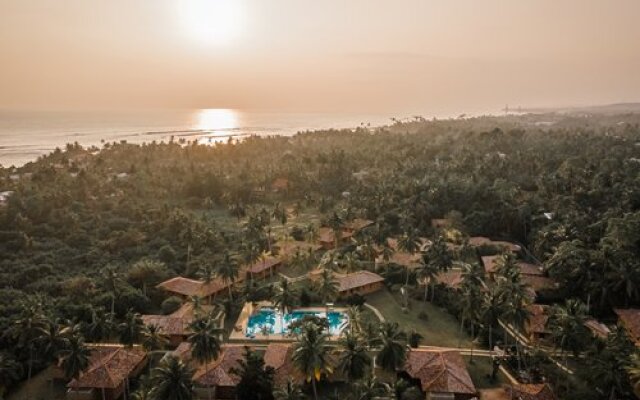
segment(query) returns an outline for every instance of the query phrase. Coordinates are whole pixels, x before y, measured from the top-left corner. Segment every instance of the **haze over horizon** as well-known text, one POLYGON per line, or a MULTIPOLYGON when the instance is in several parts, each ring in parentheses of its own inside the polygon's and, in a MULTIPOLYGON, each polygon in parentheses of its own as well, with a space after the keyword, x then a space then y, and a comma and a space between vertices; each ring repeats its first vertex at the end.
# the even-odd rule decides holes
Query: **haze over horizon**
POLYGON ((372 0, 335 1, 260 0, 111 0, 0 0, 0 51, 3 55, 0 77, 0 108, 228 108, 315 112, 413 112, 435 114, 496 110, 506 105, 528 107, 573 106, 639 101, 640 85, 640 2, 633 0, 569 0, 481 1, 407 0, 399 2, 372 0))

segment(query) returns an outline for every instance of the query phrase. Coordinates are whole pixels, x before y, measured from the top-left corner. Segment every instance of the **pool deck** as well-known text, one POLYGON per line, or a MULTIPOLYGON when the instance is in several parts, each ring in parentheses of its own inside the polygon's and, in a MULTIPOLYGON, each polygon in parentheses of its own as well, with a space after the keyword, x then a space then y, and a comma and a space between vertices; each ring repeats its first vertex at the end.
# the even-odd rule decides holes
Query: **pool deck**
MULTIPOLYGON (((296 340, 295 335, 291 334, 254 334, 253 337, 248 337, 244 334, 246 333, 250 316, 264 308, 274 308, 273 303, 266 301, 254 303, 247 302, 242 309, 236 322, 229 336, 229 341, 238 342, 292 342, 296 340)), ((327 307, 304 307, 300 308, 296 307, 291 311, 327 312, 327 307)), ((329 309, 330 312, 337 312, 346 313, 346 308, 332 306, 329 309)), ((329 340, 338 340, 341 335, 330 335, 329 340)))

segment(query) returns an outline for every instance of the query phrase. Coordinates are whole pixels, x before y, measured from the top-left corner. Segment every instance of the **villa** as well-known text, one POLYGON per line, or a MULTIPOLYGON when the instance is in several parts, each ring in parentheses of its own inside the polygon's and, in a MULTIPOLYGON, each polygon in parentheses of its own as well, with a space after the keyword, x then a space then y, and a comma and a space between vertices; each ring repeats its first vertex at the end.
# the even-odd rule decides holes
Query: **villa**
MULTIPOLYGON (((532 292, 531 298, 535 299, 540 292, 556 290, 559 286, 557 282, 551 278, 545 276, 541 266, 534 264, 527 263, 522 261, 517 261, 516 263, 519 269, 522 282, 529 286, 529 287, 532 292)), ((503 255, 495 255, 493 256, 482 256, 481 258, 486 273, 490 279, 495 279, 495 275, 498 266, 497 262, 503 255)))
POLYGON ((606 339, 611 332, 608 326, 595 319, 591 318, 584 322, 584 326, 588 328, 595 337, 602 339, 606 339))
POLYGON ((212 394, 211 398, 220 399, 236 399, 236 387, 241 378, 231 372, 237 368, 244 355, 244 346, 240 345, 230 345, 226 344, 222 346, 222 351, 216 359, 205 365, 196 361, 191 354, 191 345, 187 342, 183 342, 171 354, 178 358, 191 367, 194 372, 192 379, 195 387, 196 398, 201 399, 209 399, 209 390, 212 394))
POLYGON ((542 384, 521 384, 509 385, 502 388, 486 389, 480 391, 480 399, 483 400, 557 400, 556 396, 549 385, 544 383, 542 384))
POLYGON ((449 271, 441 272, 437 275, 436 279, 438 284, 441 284, 448 288, 456 290, 460 288, 463 280, 463 276, 462 271, 458 270, 451 270, 449 271))
POLYGON ((614 311, 618 317, 618 322, 625 330, 630 340, 636 344, 636 346, 640 347, 640 309, 614 309, 614 311))
MULTIPOLYGON (((189 327, 196 317, 198 313, 205 315, 211 312, 214 308, 208 305, 202 305, 200 310, 195 310, 193 302, 187 302, 181 306, 178 310, 168 315, 142 315, 142 319, 146 326, 154 325, 158 328, 160 333, 167 338, 171 346, 178 346, 181 342, 185 341, 192 332, 189 327)), ((218 323, 221 328, 224 320, 224 311, 221 310, 215 318, 218 323)))
POLYGON ((521 251, 521 246, 514 243, 509 242, 505 241, 494 241, 486 237, 478 236, 469 238, 469 245, 476 247, 481 247, 485 246, 490 247, 496 247, 500 251, 508 251, 513 253, 517 253, 521 251))
POLYGON ((89 366, 80 375, 77 379, 71 380, 68 384, 67 398, 71 400, 81 400, 98 399, 113 400, 118 399, 124 395, 128 380, 139 375, 147 363, 147 356, 145 351, 139 346, 128 348, 122 345, 108 344, 89 344, 90 353, 89 366))
POLYGON ((273 368, 275 372, 274 377, 274 387, 277 388, 285 386, 290 378, 294 383, 303 384, 305 380, 305 376, 294 367, 291 357, 293 352, 293 345, 290 343, 270 343, 267 347, 264 357, 265 366, 273 368))
POLYGON ((277 258, 269 256, 254 263, 247 268, 247 273, 250 277, 255 278, 264 278, 268 276, 272 276, 282 265, 282 261, 277 258))
POLYGON ((344 275, 340 275, 336 274, 337 280, 339 287, 338 286, 339 297, 343 298, 355 294, 364 295, 375 292, 383 288, 384 284, 384 279, 379 275, 369 271, 362 270, 356 272, 344 275))
POLYGON ((529 340, 533 342, 542 341, 548 338, 550 333, 547 327, 549 306, 537 304, 532 304, 527 307, 530 314, 529 318, 525 323, 525 331, 529 340))
MULTIPOLYGON (((219 278, 214 279, 207 283, 206 282, 178 276, 170 279, 159 284, 157 288, 161 289, 173 295, 179 296, 186 300, 194 296, 206 299, 214 297, 224 291, 228 290, 229 282, 225 282, 219 278)), ((241 270, 236 281, 237 282, 244 280, 247 271, 241 270)))
POLYGON ((426 395, 426 399, 438 399, 465 400, 477 398, 477 391, 466 367, 464 360, 458 351, 435 348, 428 349, 411 349, 407 356, 402 374, 406 374, 411 380, 418 381, 421 389, 426 395))
MULTIPOLYGON (((318 232, 319 236, 318 238, 318 242, 322 247, 323 249, 328 250, 335 248, 336 242, 336 238, 335 233, 333 229, 328 227, 321 227, 318 232)), ((353 235, 353 231, 343 230, 339 237, 339 245, 345 242, 350 241, 353 235)))

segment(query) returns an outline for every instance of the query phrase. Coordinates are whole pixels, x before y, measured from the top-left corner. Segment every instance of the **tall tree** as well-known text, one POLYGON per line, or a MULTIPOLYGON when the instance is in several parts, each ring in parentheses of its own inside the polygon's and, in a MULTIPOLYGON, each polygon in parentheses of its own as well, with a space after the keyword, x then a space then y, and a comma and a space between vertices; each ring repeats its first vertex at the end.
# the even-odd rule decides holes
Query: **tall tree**
MULTIPOLYGON (((208 375, 209 366, 210 362, 216 359, 222 351, 222 344, 219 336, 223 333, 222 329, 218 328, 215 323, 211 318, 200 318, 192 322, 190 328, 193 333, 189 336, 188 341, 191 345, 191 352, 194 359, 205 365, 205 374, 208 375)), ((211 399, 211 387, 207 388, 209 399, 211 399)))
POLYGON ((223 258, 217 266, 216 271, 223 281, 227 286, 230 300, 233 300, 232 286, 239 275, 239 265, 237 257, 228 252, 226 252, 223 257, 223 258))
POLYGON ((347 332, 343 336, 340 340, 336 351, 338 356, 338 362, 337 369, 346 377, 349 384, 356 380, 363 378, 369 369, 372 361, 364 344, 358 336, 347 332))
POLYGON ((130 347, 141 341, 143 331, 145 326, 140 314, 136 313, 131 310, 129 310, 125 316, 123 322, 118 325, 118 330, 120 343, 124 344, 126 346, 130 347))
POLYGON ((150 398, 153 400, 190 400, 194 399, 194 389, 192 379, 192 372, 188 366, 175 356, 170 355, 165 357, 158 367, 153 370, 152 375, 152 388, 150 392, 150 398))
POLYGON ((236 387, 236 394, 240 399, 247 400, 273 400, 273 379, 275 371, 272 367, 266 367, 263 358, 248 347, 245 347, 245 351, 243 359, 239 361, 238 366, 232 369, 231 373, 241 378, 236 387))
POLYGON ((0 400, 4 399, 4 395, 8 389, 10 385, 19 380, 21 375, 22 371, 21 365, 9 354, 4 352, 0 352, 0 400))
POLYGON ((379 365, 384 369, 391 372, 395 372, 402 367, 405 361, 407 352, 406 334, 400 330, 398 323, 385 321, 381 324, 379 330, 379 334, 377 342, 380 348, 376 360, 379 365))
POLYGON ((318 400, 316 384, 320 381, 323 374, 331 374, 333 370, 328 357, 330 348, 328 342, 328 336, 324 331, 324 327, 318 325, 311 321, 304 323, 293 347, 292 361, 295 366, 306 378, 307 382, 311 381, 314 395, 314 399, 318 400))
POLYGON ((81 335, 70 335, 65 343, 65 347, 60 352, 61 361, 64 374, 66 379, 71 379, 78 378, 81 372, 88 368, 89 365, 90 351, 85 344, 81 335))

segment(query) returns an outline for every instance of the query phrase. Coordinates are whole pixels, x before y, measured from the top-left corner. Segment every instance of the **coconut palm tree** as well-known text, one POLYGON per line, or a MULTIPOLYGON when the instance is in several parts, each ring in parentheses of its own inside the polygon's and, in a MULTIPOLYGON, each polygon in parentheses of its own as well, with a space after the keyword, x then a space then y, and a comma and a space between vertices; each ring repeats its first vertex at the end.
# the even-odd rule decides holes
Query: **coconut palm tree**
POLYGON ((394 393, 393 392, 392 388, 388 385, 377 380, 375 376, 372 375, 362 380, 356 382, 353 386, 353 391, 351 399, 356 400, 370 400, 382 398, 387 398, 394 393))
MULTIPOLYGON (((398 241, 398 246, 399 250, 406 252, 412 255, 416 253, 420 250, 421 242, 419 235, 417 230, 412 228, 407 230, 400 238, 398 241)), ((406 272, 406 277, 405 286, 407 286, 409 282, 410 270, 410 266, 406 264, 405 268, 406 272)))
POLYGON ((90 306, 91 320, 88 322, 81 324, 81 329, 85 337, 89 340, 95 342, 99 342, 110 337, 113 329, 113 314, 107 313, 105 311, 102 307, 95 308, 90 306))
POLYGON ((362 312, 359 306, 351 306, 347 308, 346 312, 349 322, 349 332, 352 334, 360 334, 362 330, 362 312))
POLYGON ((439 268, 433 263, 430 263, 424 255, 420 260, 420 264, 416 272, 417 277, 419 281, 421 281, 424 286, 424 301, 426 304, 428 293, 429 284, 432 289, 432 302, 435 291, 435 286, 439 272, 439 268))
POLYGON ((316 383, 321 380, 322 374, 331 374, 333 370, 328 357, 330 348, 328 342, 328 336, 324 331, 324 327, 319 326, 312 322, 307 322, 302 325, 301 330, 293 347, 292 361, 296 369, 305 375, 307 381, 312 383, 314 399, 318 400, 316 383))
POLYGON ((295 383, 289 378, 285 386, 281 388, 274 391, 274 396, 275 400, 304 400, 306 397, 299 386, 295 383))
POLYGON ((115 314, 115 302, 118 297, 120 293, 120 289, 122 282, 121 274, 118 272, 118 268, 114 265, 110 264, 103 269, 101 271, 103 285, 110 294, 111 298, 111 308, 110 310, 111 314, 115 314))
POLYGON ((318 294, 322 300, 323 304, 327 304, 328 302, 332 301, 337 297, 339 288, 338 283, 335 279, 331 270, 327 268, 324 268, 321 273, 319 281, 316 288, 318 294))
POLYGON ((29 355, 27 379, 31 379, 33 367, 33 362, 36 355, 35 350, 36 343, 46 334, 47 325, 47 321, 42 311, 41 306, 37 301, 27 301, 22 306, 19 318, 15 320, 10 328, 5 334, 13 338, 17 341, 18 348, 27 349, 29 355))
POLYGON ((46 358, 53 361, 57 356, 60 350, 65 347, 66 341, 67 339, 65 333, 68 333, 72 329, 66 329, 57 322, 58 321, 47 320, 45 329, 43 330, 42 335, 38 338, 37 343, 41 354, 46 358))
POLYGON ((640 398, 640 353, 636 352, 631 358, 631 362, 627 369, 629 376, 635 395, 640 398))
POLYGON ((386 321, 382 323, 379 329, 379 334, 376 343, 380 348, 376 358, 376 361, 382 368, 391 372, 395 372, 402 367, 405 361, 407 350, 406 334, 400 330, 398 323, 386 321))
POLYGON ((227 286, 230 300, 233 300, 232 287, 233 284, 238 277, 239 273, 239 266, 238 261, 236 257, 227 251, 224 256, 222 261, 217 265, 216 272, 222 279, 227 286))
POLYGON ((168 339, 162 333, 160 329, 157 325, 148 325, 143 328, 142 334, 142 338, 141 343, 143 347, 146 351, 151 351, 164 349, 168 343, 168 339))
POLYGON ((135 313, 130 309, 125 316, 123 322, 118 325, 118 330, 120 343, 124 344, 126 346, 131 347, 136 343, 140 342, 145 325, 139 313, 135 313))
POLYGON ((574 299, 570 299, 566 301, 564 306, 557 305, 552 306, 547 325, 551 332, 551 336, 555 344, 560 348, 563 353, 567 350, 571 351, 576 355, 584 348, 584 341, 588 336, 588 330, 584 324, 587 318, 587 312, 586 305, 579 300, 574 299))
POLYGON ((334 235, 334 248, 338 250, 342 237, 342 228, 344 223, 343 219, 337 212, 333 212, 332 216, 328 220, 327 222, 329 226, 333 231, 334 235))
POLYGON ((0 400, 4 399, 4 394, 10 385, 15 382, 19 380, 22 373, 22 368, 20 363, 18 363, 10 354, 3 352, 0 355, 0 400))
POLYGON ((149 398, 153 400, 192 400, 194 397, 194 391, 192 379, 192 372, 188 366, 175 356, 169 355, 153 370, 151 379, 152 383, 152 387, 149 398))
POLYGON ((293 307, 297 304, 298 297, 298 293, 296 289, 292 286, 287 278, 281 277, 279 284, 275 288, 275 292, 272 297, 274 305, 278 306, 285 314, 293 307))
POLYGON ((499 319, 504 312, 505 306, 502 294, 500 292, 496 286, 491 288, 484 294, 482 303, 480 305, 480 319, 488 331, 489 337, 489 345, 490 349, 493 349, 493 329, 498 323, 499 319))
POLYGON ((89 365, 90 351, 86 346, 83 337, 79 335, 70 335, 65 342, 65 347, 61 349, 60 354, 61 362, 65 377, 67 380, 78 378, 81 372, 88 368, 89 365))
MULTIPOLYGON (((214 321, 210 318, 200 318, 191 323, 190 328, 193 333, 189 336, 188 341, 191 345, 191 352, 194 359, 205 365, 205 375, 208 375, 209 363, 217 358, 220 354, 222 350, 222 345, 220 337, 224 331, 217 327, 214 321)), ((211 388, 208 386, 208 396, 211 400, 211 388)))
POLYGON ((371 365, 372 360, 367 351, 366 347, 359 337, 348 332, 340 339, 336 352, 338 356, 338 360, 337 369, 346 377, 349 384, 355 380, 361 379, 365 376, 371 365))

